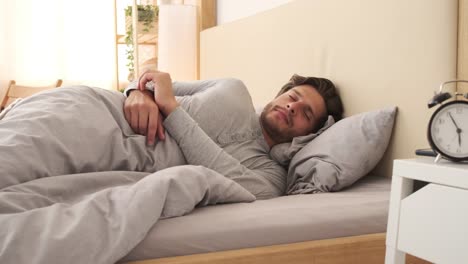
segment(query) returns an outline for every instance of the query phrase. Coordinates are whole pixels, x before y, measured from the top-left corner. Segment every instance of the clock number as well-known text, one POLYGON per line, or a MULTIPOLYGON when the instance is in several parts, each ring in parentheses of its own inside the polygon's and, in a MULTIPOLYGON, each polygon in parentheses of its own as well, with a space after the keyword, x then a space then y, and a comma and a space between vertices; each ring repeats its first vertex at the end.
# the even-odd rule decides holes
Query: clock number
POLYGON ((457 107, 456 110, 456 114, 462 114, 463 110, 463 108, 461 107, 457 107))
POLYGON ((442 142, 442 137, 437 137, 437 141, 439 142, 442 142))
POLYGON ((440 130, 438 127, 436 128, 434 128, 434 134, 439 134, 440 130))
POLYGON ((457 148, 457 153, 461 153, 461 149, 459 148, 457 148))
POLYGON ((441 125, 445 123, 445 119, 442 119, 442 118, 438 120, 439 124, 441 124, 441 125))

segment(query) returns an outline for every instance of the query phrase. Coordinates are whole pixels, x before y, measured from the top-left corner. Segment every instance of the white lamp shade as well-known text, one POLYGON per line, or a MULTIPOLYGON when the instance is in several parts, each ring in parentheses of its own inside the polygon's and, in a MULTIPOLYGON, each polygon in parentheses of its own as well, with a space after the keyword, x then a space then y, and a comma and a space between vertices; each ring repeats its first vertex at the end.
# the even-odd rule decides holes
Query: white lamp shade
POLYGON ((197 80, 197 70, 198 66, 197 59, 197 7, 189 5, 159 5, 159 25, 158 48, 158 70, 170 73, 173 80, 197 80))

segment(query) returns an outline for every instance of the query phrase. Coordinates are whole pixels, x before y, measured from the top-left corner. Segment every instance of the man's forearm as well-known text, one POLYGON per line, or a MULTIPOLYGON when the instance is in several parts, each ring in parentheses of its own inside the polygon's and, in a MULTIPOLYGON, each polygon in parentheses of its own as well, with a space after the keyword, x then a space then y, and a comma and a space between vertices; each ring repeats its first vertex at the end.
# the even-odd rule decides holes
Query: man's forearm
POLYGON ((268 175, 268 172, 255 172, 242 165, 239 161, 227 153, 214 142, 198 125, 181 107, 177 107, 164 121, 164 125, 166 129, 176 141, 181 149, 188 163, 194 165, 201 165, 211 169, 229 178, 234 180, 260 199, 265 199, 281 195, 283 191, 283 182, 274 178, 278 175, 268 175))
MULTIPOLYGON (((232 168, 225 168, 225 161, 221 156, 222 149, 214 142, 208 136, 188 114, 181 107, 177 107, 171 114, 167 116, 164 125, 167 130, 180 146, 188 162, 193 165, 202 165, 210 168, 226 176, 226 171, 232 168)), ((233 159, 233 162, 240 163, 232 157, 223 157, 226 159, 233 159)))
POLYGON ((175 99, 168 102, 166 102, 162 104, 158 104, 162 112, 166 117, 170 115, 179 105, 179 104, 175 99))

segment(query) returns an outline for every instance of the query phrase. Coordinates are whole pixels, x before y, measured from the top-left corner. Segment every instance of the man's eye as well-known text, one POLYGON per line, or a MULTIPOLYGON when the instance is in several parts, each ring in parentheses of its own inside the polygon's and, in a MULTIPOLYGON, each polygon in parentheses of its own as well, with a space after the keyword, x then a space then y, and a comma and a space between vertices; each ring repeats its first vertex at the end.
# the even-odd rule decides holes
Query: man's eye
POLYGON ((289 96, 293 101, 297 101, 297 100, 294 96, 290 95, 289 96))

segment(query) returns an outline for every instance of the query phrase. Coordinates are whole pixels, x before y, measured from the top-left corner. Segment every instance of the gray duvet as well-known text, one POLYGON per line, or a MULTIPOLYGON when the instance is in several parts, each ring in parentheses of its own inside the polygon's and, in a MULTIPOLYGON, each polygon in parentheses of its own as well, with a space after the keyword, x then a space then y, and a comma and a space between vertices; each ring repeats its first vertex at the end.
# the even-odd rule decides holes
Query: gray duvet
POLYGON ((253 201, 255 197, 235 182, 206 167, 170 163, 174 155, 180 155, 180 150, 169 148, 171 138, 166 136, 166 142, 160 142, 154 147, 147 147, 145 137, 134 134, 124 118, 122 107, 124 98, 120 93, 87 87, 79 86, 44 92, 20 101, 11 108, 0 114, 0 263, 114 263, 124 256, 144 238, 151 227, 160 219, 184 215, 191 211, 194 207, 220 203, 253 201))

